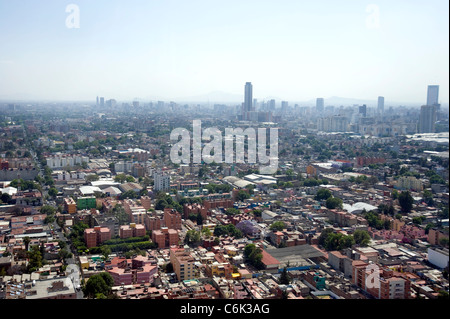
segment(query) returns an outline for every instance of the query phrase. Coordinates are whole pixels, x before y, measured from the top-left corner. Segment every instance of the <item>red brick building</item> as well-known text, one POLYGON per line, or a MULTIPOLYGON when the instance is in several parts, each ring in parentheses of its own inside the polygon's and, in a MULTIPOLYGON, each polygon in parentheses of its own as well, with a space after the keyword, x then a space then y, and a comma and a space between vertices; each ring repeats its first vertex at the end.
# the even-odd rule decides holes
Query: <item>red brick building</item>
POLYGON ((164 227, 159 230, 154 230, 152 233, 152 241, 158 244, 158 248, 168 248, 174 245, 178 245, 179 239, 178 231, 174 229, 170 229, 166 227, 164 227))
POLYGON ((137 237, 141 237, 145 236, 146 233, 145 226, 141 224, 136 224, 132 223, 129 225, 122 225, 120 228, 119 232, 120 238, 125 239, 123 238, 137 237))
POLYGON ((85 229, 84 234, 84 238, 87 248, 95 247, 99 245, 99 244, 103 242, 111 239, 111 232, 109 228, 108 227, 104 227, 96 226, 97 227, 85 229))
POLYGON ((194 204, 185 204, 183 208, 184 214, 184 218, 186 219, 191 215, 197 215, 200 213, 204 220, 207 218, 207 214, 208 210, 202 205, 196 203, 194 204))
POLYGON ((164 226, 170 229, 174 229, 181 230, 182 228, 181 223, 182 225, 181 218, 181 214, 177 211, 175 209, 169 208, 165 208, 164 211, 164 226))

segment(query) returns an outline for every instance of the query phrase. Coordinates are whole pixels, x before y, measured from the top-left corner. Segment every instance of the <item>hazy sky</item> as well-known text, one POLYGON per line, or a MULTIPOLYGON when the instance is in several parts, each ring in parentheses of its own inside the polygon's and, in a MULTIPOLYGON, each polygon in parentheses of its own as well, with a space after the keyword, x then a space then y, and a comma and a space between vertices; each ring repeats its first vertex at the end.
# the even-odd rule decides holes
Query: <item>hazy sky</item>
POLYGON ((447 0, 397 0, 393 1, 331 0, 304 1, 300 0, 229 0, 225 1, 207 0, 69 0, 0 0, 0 98, 31 99, 85 99, 94 100, 97 95, 120 100, 158 98, 170 100, 218 91, 243 95, 245 82, 252 81, 254 98, 263 99, 272 95, 285 100, 298 101, 335 96, 369 99, 385 96, 386 102, 393 101, 425 103, 427 84, 440 84, 440 102, 449 102, 449 9, 447 0), (65 12, 68 4, 75 4, 79 9, 79 28, 69 28, 73 12, 65 12))

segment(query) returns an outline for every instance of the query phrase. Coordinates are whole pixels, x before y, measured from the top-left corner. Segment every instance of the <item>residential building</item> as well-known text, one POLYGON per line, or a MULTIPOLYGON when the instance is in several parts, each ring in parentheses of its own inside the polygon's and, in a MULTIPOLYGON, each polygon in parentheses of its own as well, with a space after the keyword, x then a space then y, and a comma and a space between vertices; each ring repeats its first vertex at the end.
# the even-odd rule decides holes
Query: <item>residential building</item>
POLYGON ((195 260, 189 251, 188 251, 183 248, 172 247, 174 248, 170 248, 170 262, 172 263, 175 274, 176 273, 178 280, 182 281, 185 280, 193 279, 197 277, 197 273, 195 267, 195 260))
POLYGON ((128 225, 124 225, 120 226, 119 234, 120 238, 125 239, 123 238, 137 237, 141 237, 145 236, 146 232, 145 227, 143 224, 138 224, 132 223, 128 225))
POLYGON ((103 242, 111 239, 111 233, 110 229, 106 227, 96 226, 92 228, 85 229, 84 234, 84 238, 87 248, 95 247, 102 243, 103 242))
POLYGON ((179 238, 178 231, 174 229, 170 229, 166 227, 161 227, 161 229, 156 230, 152 231, 152 241, 157 244, 159 249, 165 248, 169 248, 174 245, 178 245, 179 243, 179 238))
POLYGON ((159 171, 155 171, 153 175, 154 181, 154 185, 153 187, 155 192, 162 191, 166 191, 170 189, 170 176, 167 174, 163 172, 159 171))

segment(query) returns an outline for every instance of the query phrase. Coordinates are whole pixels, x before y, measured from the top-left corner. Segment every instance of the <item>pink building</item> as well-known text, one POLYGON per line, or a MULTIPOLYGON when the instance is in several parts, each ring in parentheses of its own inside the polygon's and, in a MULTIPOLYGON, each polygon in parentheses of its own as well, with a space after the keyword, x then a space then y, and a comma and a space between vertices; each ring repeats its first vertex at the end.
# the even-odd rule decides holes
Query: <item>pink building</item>
POLYGON ((114 280, 114 285, 118 286, 123 284, 124 285, 128 285, 146 283, 152 283, 154 276, 157 272, 157 265, 152 264, 152 263, 148 258, 141 256, 137 256, 136 258, 130 259, 119 257, 114 258, 111 262, 111 264, 106 267, 106 271, 111 275, 114 280))

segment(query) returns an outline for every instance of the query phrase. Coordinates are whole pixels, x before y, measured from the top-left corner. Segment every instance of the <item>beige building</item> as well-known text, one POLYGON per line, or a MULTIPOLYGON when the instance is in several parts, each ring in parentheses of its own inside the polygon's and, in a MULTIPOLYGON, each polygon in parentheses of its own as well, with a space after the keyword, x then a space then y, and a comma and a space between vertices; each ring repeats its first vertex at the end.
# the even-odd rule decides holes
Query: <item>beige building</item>
POLYGON ((170 260, 173 266, 174 272, 176 273, 178 280, 182 281, 184 280, 195 279, 197 276, 197 272, 195 268, 195 261, 191 254, 183 248, 170 248, 170 260))

